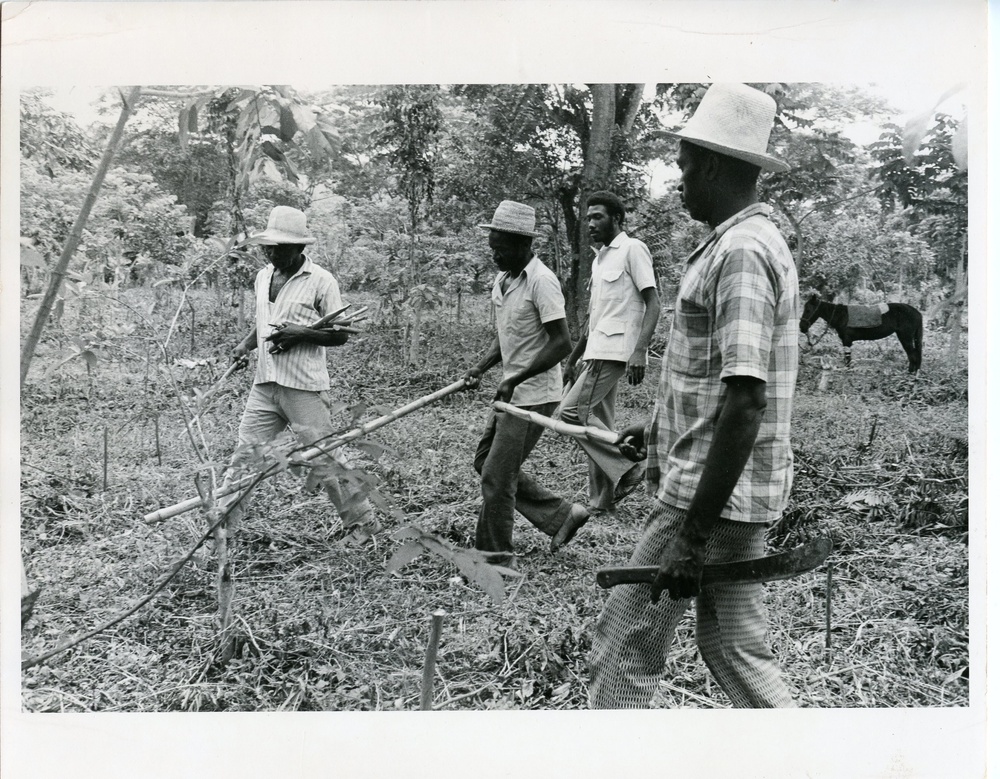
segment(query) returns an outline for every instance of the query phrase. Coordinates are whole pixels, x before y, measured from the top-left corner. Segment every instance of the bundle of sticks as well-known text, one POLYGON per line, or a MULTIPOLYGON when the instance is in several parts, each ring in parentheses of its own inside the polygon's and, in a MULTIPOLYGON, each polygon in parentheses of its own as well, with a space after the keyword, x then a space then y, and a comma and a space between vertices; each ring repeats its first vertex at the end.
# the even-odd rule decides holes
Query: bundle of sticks
MULTIPOLYGON (((310 325, 311 329, 340 331, 350 334, 357 334, 362 331, 352 326, 367 317, 368 307, 364 306, 353 312, 348 312, 352 305, 347 305, 317 320, 310 325)), ((223 385, 230 376, 243 365, 245 361, 234 360, 215 384, 206 392, 199 397, 198 403, 199 409, 204 410, 208 402, 223 385)), ((274 344, 269 350, 271 354, 284 351, 274 344)), ((278 329, 283 328, 284 324, 274 326, 278 329)), ((201 415, 201 411, 194 417, 197 418, 201 415)))
MULTIPOLYGON (((347 313, 352 306, 349 305, 330 313, 309 325, 311 329, 317 330, 343 332, 349 334, 357 334, 362 332, 352 325, 367 317, 368 307, 364 306, 353 312, 347 313)), ((280 345, 274 344, 269 349, 270 354, 278 353, 285 350, 280 345)), ((286 324, 271 325, 277 330, 284 328, 286 324)))

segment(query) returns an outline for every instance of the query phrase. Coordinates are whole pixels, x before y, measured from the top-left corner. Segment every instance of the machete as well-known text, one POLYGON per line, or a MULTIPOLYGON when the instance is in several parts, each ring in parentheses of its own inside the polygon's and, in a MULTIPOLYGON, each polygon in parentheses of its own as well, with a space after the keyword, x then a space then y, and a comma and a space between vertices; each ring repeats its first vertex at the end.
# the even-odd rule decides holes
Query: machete
MULTIPOLYGON (((832 551, 832 541, 826 536, 818 536, 798 546, 784 552, 752 560, 724 563, 712 563, 704 565, 701 582, 702 587, 725 583, 756 583, 790 578, 809 571, 823 563, 832 551)), ((629 583, 653 583, 659 566, 635 567, 606 568, 597 571, 597 583, 603 588, 629 583)))

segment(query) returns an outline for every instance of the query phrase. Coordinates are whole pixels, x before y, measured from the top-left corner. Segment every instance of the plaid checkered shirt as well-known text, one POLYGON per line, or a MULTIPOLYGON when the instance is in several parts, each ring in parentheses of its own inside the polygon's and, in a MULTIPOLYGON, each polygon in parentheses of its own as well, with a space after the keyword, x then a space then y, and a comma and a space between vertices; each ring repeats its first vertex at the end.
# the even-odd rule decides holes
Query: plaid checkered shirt
POLYGON ((767 523, 777 519, 786 505, 791 486, 793 461, 790 440, 790 423, 798 363, 798 324, 799 300, 797 271, 785 241, 769 218, 770 207, 756 203, 717 226, 688 258, 686 271, 679 287, 671 333, 661 374, 648 445, 646 480, 651 493, 662 502, 684 510, 689 507, 702 474, 727 389, 723 379, 742 375, 766 381, 767 405, 750 458, 721 516, 730 520, 767 523))

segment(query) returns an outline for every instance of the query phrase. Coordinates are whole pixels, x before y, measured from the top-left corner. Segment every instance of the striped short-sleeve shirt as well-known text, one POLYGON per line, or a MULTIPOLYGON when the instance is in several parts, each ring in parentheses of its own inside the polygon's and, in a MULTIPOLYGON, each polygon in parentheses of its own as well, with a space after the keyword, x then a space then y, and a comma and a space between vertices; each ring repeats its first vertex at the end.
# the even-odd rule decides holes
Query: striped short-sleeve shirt
POLYGON ((259 271, 255 280, 256 321, 258 356, 254 384, 273 382, 289 388, 315 391, 328 390, 330 386, 325 347, 314 344, 301 344, 277 354, 270 354, 266 340, 278 324, 295 324, 308 326, 325 315, 342 307, 339 285, 331 273, 306 258, 301 268, 282 287, 273 303, 269 301, 269 291, 274 269, 270 263, 259 271))
POLYGON ((658 389, 648 450, 647 480, 654 495, 663 502, 683 509, 689 507, 702 474, 726 391, 725 378, 738 376, 753 377, 766 382, 767 407, 750 458, 721 516, 730 520, 767 523, 778 518, 786 505, 792 482, 792 458, 790 431, 793 395, 798 366, 798 322, 799 300, 797 271, 785 241, 768 217, 771 208, 755 203, 716 227, 688 259, 676 302, 673 323, 658 389))

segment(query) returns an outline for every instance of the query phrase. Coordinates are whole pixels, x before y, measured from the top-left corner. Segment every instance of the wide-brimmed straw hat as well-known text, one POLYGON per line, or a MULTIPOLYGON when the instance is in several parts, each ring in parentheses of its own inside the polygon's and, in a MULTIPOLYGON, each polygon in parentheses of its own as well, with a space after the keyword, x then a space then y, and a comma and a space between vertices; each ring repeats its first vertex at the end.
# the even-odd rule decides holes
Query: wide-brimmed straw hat
POLYGON ((717 83, 710 86, 688 123, 679 132, 657 131, 656 135, 682 139, 728 156, 743 160, 771 172, 785 172, 791 169, 787 163, 766 153, 776 113, 776 102, 769 95, 741 83, 717 83))
POLYGON ((249 236, 248 242, 264 245, 297 244, 306 245, 314 243, 316 239, 310 235, 307 229, 306 215, 300 210, 289 206, 275 206, 270 213, 266 230, 249 236))
POLYGON ((538 237, 542 235, 535 231, 535 209, 527 205, 513 201, 505 200, 500 203, 495 212, 491 223, 477 225, 481 228, 531 237, 538 237))

